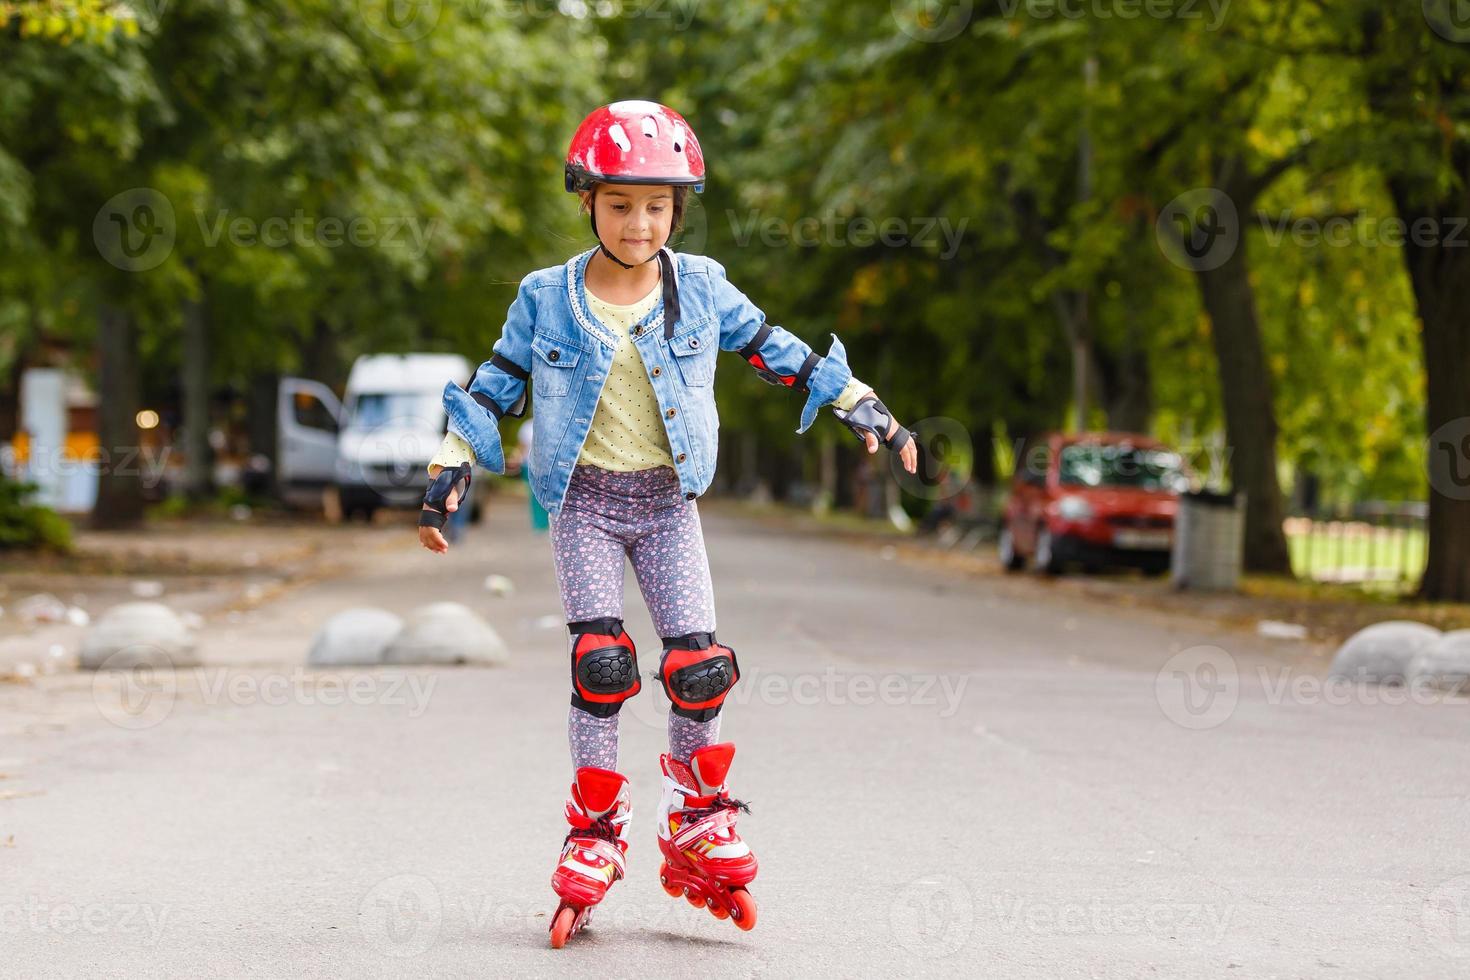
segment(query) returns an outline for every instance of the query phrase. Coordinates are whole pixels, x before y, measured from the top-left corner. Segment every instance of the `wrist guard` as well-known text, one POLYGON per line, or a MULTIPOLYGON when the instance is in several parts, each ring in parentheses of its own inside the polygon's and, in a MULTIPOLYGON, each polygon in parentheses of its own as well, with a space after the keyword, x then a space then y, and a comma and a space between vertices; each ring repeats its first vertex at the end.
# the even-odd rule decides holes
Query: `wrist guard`
POLYGON ((452 468, 444 468, 432 481, 424 496, 424 509, 421 510, 418 525, 442 529, 448 519, 447 502, 450 491, 459 490, 458 499, 461 504, 471 481, 471 466, 467 461, 452 468))
POLYGON ((870 432, 875 435, 879 443, 893 452, 900 452, 913 437, 912 433, 901 425, 895 431, 891 440, 885 436, 894 418, 893 414, 876 395, 870 392, 864 395, 850 412, 833 407, 833 414, 854 433, 860 442, 865 442, 864 434, 870 432))

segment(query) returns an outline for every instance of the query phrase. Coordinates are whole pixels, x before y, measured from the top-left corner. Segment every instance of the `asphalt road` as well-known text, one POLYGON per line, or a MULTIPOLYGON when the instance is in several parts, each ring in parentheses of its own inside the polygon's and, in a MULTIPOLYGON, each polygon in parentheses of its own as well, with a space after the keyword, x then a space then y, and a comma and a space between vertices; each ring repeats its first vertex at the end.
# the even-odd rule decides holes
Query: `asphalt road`
MULTIPOLYGON (((621 766, 632 778, 635 830, 628 871, 587 930, 560 952, 547 948, 551 872, 566 827, 560 811, 567 787, 565 636, 547 540, 529 533, 520 507, 501 505, 448 557, 417 550, 411 526, 384 530, 348 575, 298 586, 232 622, 210 619, 202 640, 207 667, 174 677, 62 675, 0 691, 0 977, 886 976, 908 974, 999 977, 1464 977, 1470 974, 1470 822, 1466 816, 1470 703, 1331 687, 1300 649, 1192 620, 1083 601, 1034 580, 956 578, 865 544, 794 532, 715 506, 702 507, 715 580, 719 639, 737 649, 746 676, 726 707, 724 735, 739 745, 730 786, 753 806, 739 827, 760 859, 758 928, 746 934, 660 891, 653 826, 664 706, 653 683, 624 712, 621 766), (332 612, 368 604, 399 612, 445 597, 480 610, 513 650, 509 668, 309 672, 302 667, 312 632, 332 612), (490 572, 510 576, 516 593, 497 598, 482 583, 490 572)), ((658 643, 629 569, 625 617, 649 669, 658 643)))

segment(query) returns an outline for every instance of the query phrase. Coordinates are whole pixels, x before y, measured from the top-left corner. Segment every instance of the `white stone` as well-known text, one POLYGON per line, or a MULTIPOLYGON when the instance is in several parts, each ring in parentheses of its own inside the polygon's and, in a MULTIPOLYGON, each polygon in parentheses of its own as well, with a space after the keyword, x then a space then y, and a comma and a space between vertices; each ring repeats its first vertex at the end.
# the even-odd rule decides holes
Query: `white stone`
POLYGON ((195 638, 178 615, 160 602, 130 602, 115 606, 105 612, 90 629, 83 640, 78 666, 84 669, 122 669, 143 666, 165 669, 197 665, 199 661, 195 652, 195 638))
POLYGON ((329 618, 316 634, 308 655, 308 664, 315 666, 381 665, 386 648, 402 628, 403 620, 396 615, 381 609, 363 607, 344 610, 329 618))
POLYGON ((452 602, 439 602, 420 607, 408 617, 402 629, 385 650, 384 662, 392 664, 421 664, 491 666, 508 662, 508 651, 495 630, 466 606, 452 602))
POLYGON ((1331 676, 1369 683, 1403 683, 1409 678, 1411 662, 1417 654, 1442 635, 1438 629, 1419 622, 1394 620, 1374 624, 1361 630, 1346 641, 1335 654, 1330 670, 1331 676))
POLYGON ((1410 681, 1417 684, 1421 683, 1448 690, 1457 691, 1470 689, 1470 630, 1462 629, 1446 633, 1419 651, 1412 661, 1410 669, 1410 681))

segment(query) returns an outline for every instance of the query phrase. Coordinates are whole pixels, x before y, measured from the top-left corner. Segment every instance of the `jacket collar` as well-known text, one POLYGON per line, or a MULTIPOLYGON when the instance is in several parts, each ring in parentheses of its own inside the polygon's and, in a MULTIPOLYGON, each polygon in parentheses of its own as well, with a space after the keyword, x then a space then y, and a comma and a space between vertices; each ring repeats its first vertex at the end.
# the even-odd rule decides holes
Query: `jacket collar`
MULTIPOLYGON (((619 339, 589 311, 586 305, 585 288, 585 272, 587 264, 598 249, 594 247, 572 257, 565 265, 569 306, 578 325, 611 349, 617 349, 619 339)), ((660 328, 664 321, 664 299, 660 289, 660 297, 652 312, 641 324, 646 327, 660 328)), ((679 264, 676 255, 665 246, 660 252, 666 253, 675 272, 676 286, 679 275, 679 264)))

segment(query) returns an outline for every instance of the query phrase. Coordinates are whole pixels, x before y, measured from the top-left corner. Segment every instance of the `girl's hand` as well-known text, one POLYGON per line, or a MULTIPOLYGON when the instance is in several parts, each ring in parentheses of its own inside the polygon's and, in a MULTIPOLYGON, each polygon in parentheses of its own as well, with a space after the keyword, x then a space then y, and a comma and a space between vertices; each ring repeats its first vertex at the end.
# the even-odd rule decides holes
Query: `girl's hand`
POLYGON ((419 522, 419 540, 424 547, 437 554, 448 553, 448 544, 442 534, 441 529, 451 514, 457 511, 463 492, 468 489, 471 477, 471 469, 468 463, 461 463, 451 471, 445 472, 443 467, 437 465, 431 468, 432 483, 426 494, 419 522))
MULTIPOLYGON (((917 442, 911 438, 898 453, 907 473, 914 474, 917 468, 917 442)), ((870 432, 864 432, 862 435, 867 446, 867 450, 871 454, 876 452, 879 446, 878 438, 870 432)), ((895 419, 891 419, 889 428, 885 435, 886 440, 891 440, 900 427, 895 419)))
POLYGON ((868 388, 858 400, 852 412, 846 412, 833 406, 835 416, 864 442, 870 454, 875 453, 880 445, 891 446, 896 437, 901 437, 902 445, 898 453, 906 471, 912 474, 917 472, 917 443, 910 432, 904 431, 892 414, 872 389, 868 388), (887 424, 881 442, 877 433, 886 418, 887 424))
MULTIPOLYGON (((447 553, 449 546, 439 529, 429 526, 419 526, 419 542, 430 551, 440 554, 447 553)), ((445 508, 448 513, 452 514, 457 511, 459 493, 457 489, 451 490, 445 502, 445 508)), ((426 505, 423 510, 432 510, 426 505)))

